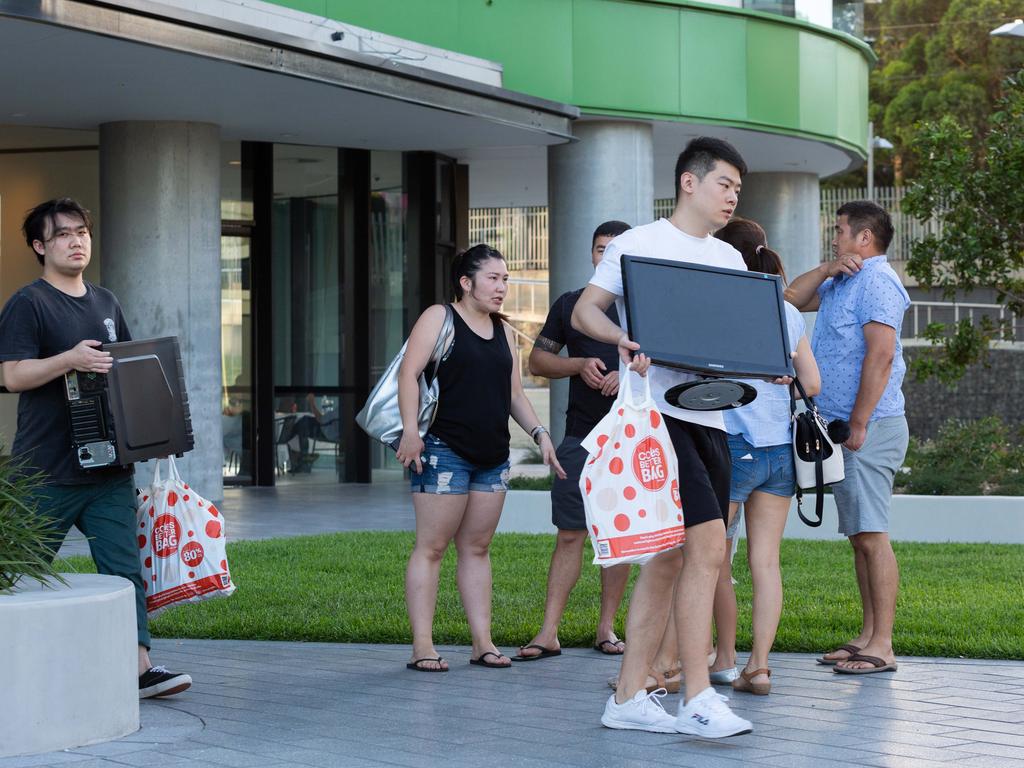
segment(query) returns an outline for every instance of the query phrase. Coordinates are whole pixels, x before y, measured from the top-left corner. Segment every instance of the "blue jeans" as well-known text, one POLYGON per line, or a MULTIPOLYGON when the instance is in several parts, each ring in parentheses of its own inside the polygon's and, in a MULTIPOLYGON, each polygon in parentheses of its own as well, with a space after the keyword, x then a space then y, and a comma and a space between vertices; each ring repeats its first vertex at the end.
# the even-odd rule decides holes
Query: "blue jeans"
POLYGON ((443 441, 428 433, 424 439, 424 454, 422 458, 423 473, 418 474, 413 470, 410 477, 412 492, 452 495, 466 494, 470 491, 489 492, 504 492, 508 490, 509 469, 511 464, 507 461, 495 467, 481 467, 466 460, 451 450, 443 441))
POLYGON ((795 474, 792 445, 787 444, 757 448, 753 446, 740 435, 729 435, 728 440, 732 463, 732 478, 730 492, 730 501, 744 503, 753 491, 759 491, 785 497, 792 496, 795 490, 795 474))

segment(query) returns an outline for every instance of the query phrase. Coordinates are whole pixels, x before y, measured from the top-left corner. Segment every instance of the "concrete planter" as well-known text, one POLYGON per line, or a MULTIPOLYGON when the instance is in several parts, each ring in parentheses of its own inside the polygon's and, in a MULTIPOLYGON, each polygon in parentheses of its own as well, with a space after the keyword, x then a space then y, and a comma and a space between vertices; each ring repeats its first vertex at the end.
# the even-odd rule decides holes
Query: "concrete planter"
POLYGON ((70 587, 44 588, 34 582, 20 585, 12 595, 0 596, 0 757, 46 752, 90 744, 121 737, 139 729, 139 713, 134 589, 129 581, 118 577, 89 574, 66 574, 70 587))
MULTIPOLYGON (((981 543, 1024 543, 1024 497, 980 496, 932 496, 894 495, 892 503, 890 538, 901 541, 981 543)), ((498 532, 554 533, 550 511, 550 494, 545 491, 511 491, 507 494, 498 532)), ((824 522, 820 528, 811 528, 802 523, 797 515, 794 499, 784 534, 786 538, 824 540, 840 540, 846 538, 837 533, 837 517, 833 496, 826 495, 824 503, 824 522)), ((804 500, 804 514, 812 518, 815 496, 807 495, 804 500)))

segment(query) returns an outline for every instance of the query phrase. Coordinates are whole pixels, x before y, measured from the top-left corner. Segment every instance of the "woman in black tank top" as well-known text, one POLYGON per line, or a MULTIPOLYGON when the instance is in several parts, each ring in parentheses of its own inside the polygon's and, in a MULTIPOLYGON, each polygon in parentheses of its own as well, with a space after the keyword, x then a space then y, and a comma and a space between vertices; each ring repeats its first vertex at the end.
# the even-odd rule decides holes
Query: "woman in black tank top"
POLYGON ((513 336, 499 312, 507 291, 508 272, 500 252, 481 244, 457 256, 451 274, 456 301, 448 308, 438 304, 427 309, 413 327, 399 374, 399 401, 404 427, 396 458, 410 469, 416 522, 416 540, 406 573, 406 599, 413 635, 411 670, 436 672, 447 671, 447 662, 438 656, 431 639, 441 560, 450 542, 454 540, 457 554, 457 581, 472 636, 471 663, 491 667, 510 667, 510 659, 498 650, 491 639, 491 576, 489 546, 498 522, 507 488, 509 445, 508 419, 510 415, 538 441, 544 461, 561 477, 565 476, 555 457, 555 449, 523 391, 513 336), (420 437, 417 422, 419 389, 418 380, 429 361, 448 310, 453 313, 454 335, 436 371, 440 389, 439 404, 433 424, 424 439, 420 437))

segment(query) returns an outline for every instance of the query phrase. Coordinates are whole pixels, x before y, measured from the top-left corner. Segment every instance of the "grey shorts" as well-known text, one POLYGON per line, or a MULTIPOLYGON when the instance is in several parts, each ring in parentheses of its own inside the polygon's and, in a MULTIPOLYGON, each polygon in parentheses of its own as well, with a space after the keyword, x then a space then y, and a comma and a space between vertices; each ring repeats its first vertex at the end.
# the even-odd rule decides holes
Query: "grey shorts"
POLYGON ((579 481, 582 470, 588 456, 587 452, 581 445, 581 437, 566 436, 556 450, 557 459, 567 474, 565 481, 555 477, 551 492, 552 524, 560 530, 587 530, 586 517, 579 485, 579 481))
POLYGON ((864 444, 855 453, 844 446, 845 480, 832 487, 838 513, 839 533, 850 536, 866 532, 888 532, 891 501, 894 477, 904 461, 909 441, 909 432, 905 415, 878 419, 869 423, 864 444))

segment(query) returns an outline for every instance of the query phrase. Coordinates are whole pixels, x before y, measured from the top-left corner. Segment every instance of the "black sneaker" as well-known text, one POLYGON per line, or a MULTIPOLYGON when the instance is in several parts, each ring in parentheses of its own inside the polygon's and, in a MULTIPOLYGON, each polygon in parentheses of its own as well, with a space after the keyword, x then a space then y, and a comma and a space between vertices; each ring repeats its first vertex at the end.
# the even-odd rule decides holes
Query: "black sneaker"
POLYGON ((186 674, 169 672, 164 666, 156 666, 151 668, 139 676, 139 699, 154 697, 175 695, 188 689, 192 683, 191 677, 186 674))

